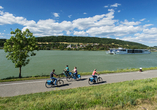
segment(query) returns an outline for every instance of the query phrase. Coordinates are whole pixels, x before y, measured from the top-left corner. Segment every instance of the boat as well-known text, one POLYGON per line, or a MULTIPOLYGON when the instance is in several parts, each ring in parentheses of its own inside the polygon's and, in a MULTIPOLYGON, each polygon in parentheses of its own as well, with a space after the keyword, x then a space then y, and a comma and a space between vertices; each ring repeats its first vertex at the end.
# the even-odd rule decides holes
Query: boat
POLYGON ((107 53, 110 54, 150 54, 151 53, 150 50, 146 49, 126 49, 122 48, 114 49, 116 48, 111 48, 110 51, 109 49, 107 53))

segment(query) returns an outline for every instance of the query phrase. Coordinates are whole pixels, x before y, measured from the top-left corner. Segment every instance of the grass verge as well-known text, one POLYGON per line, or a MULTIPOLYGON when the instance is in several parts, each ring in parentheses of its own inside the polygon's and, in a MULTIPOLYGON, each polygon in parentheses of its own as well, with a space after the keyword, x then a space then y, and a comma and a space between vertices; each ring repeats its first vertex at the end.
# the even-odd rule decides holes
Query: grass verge
MULTIPOLYGON (((4 82, 17 81, 28 80, 41 79, 45 79, 51 77, 48 75, 37 75, 35 76, 29 76, 20 78, 16 77, 9 77, 1 79, 0 78, 0 82, 4 82)), ((115 70, 111 71, 106 70, 104 71, 98 71, 99 74, 104 74, 115 73, 126 72, 130 72, 139 71, 139 68, 128 68, 126 69, 118 69, 114 71, 115 70)), ((152 67, 148 68, 142 68, 143 71, 150 70, 157 70, 157 67, 152 67)), ((84 75, 90 75, 93 73, 91 72, 79 72, 79 74, 84 75)), ((62 76, 60 77, 64 77, 66 76, 62 76)))
POLYGON ((116 110, 130 108, 134 108, 142 104, 152 104, 153 102, 157 102, 157 78, 150 78, 152 79, 136 80, 128 81, 116 83, 108 84, 101 85, 97 86, 81 87, 72 89, 62 90, 57 90, 53 91, 30 94, 11 97, 0 97, 0 109, 7 110, 15 110, 13 109, 19 110, 23 109, 24 110, 52 110, 50 109, 57 110, 65 110, 69 109, 71 110, 84 109, 82 110, 91 109, 104 109, 111 110, 109 109, 116 110))

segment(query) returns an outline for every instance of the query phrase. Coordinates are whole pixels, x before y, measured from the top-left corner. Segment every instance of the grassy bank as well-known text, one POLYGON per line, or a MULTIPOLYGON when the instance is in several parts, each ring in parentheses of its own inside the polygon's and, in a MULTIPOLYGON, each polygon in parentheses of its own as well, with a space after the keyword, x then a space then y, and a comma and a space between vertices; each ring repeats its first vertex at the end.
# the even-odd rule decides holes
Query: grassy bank
POLYGON ((5 98, 0 97, 0 109, 7 110, 15 110, 13 109, 19 110, 23 109, 36 110, 49 110, 51 109, 56 110, 60 110, 75 109, 73 110, 81 109, 85 109, 83 110, 90 109, 108 109, 106 110, 115 109, 122 109, 126 110, 128 108, 135 108, 139 105, 146 104, 150 104, 150 105, 156 102, 157 102, 157 94, 156 96, 157 90, 157 78, 152 78, 154 79, 135 80, 116 83, 100 85, 98 86, 83 87, 71 89, 63 90, 59 90, 41 93, 38 93, 25 95, 10 97, 3 97, 5 98))
MULTIPOLYGON (((29 76, 20 78, 16 77, 11 77, 0 79, 0 82, 4 82, 17 81, 28 80, 41 79, 45 79, 51 77, 48 75, 38 75, 34 76, 29 76)), ((98 71, 99 74, 104 74, 115 73, 126 72, 130 72, 139 71, 139 68, 129 68, 131 69, 128 68, 126 69, 120 69, 113 71, 115 70, 111 71, 106 70, 104 71, 98 71)), ((149 70, 157 70, 157 67, 151 67, 149 68, 145 68, 141 69, 144 71, 149 70)), ((93 73, 91 72, 79 72, 79 74, 84 75, 90 75, 93 73)), ((65 76, 60 76, 63 77, 65 76)))

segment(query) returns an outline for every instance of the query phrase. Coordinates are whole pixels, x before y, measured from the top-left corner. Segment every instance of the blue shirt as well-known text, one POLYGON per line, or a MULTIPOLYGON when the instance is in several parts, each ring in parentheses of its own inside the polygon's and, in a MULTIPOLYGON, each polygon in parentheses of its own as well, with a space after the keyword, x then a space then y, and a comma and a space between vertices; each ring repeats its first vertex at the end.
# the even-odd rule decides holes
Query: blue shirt
POLYGON ((69 73, 69 67, 66 67, 66 69, 69 73))

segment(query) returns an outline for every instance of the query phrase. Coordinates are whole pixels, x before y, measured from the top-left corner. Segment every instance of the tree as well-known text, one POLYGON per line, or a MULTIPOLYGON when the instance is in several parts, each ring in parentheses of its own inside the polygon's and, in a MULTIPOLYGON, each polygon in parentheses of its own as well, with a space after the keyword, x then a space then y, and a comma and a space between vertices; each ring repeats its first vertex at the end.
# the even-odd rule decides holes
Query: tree
POLYGON ((19 78, 21 78, 21 68, 29 63, 30 59, 28 59, 28 57, 33 56, 37 55, 35 54, 37 53, 32 52, 38 48, 37 44, 36 39, 33 35, 34 34, 30 32, 29 29, 26 29, 26 30, 22 32, 21 30, 17 28, 14 33, 12 30, 11 33, 11 34, 15 36, 11 36, 11 38, 7 40, 6 41, 4 44, 4 51, 8 53, 6 57, 7 58, 9 59, 7 60, 12 60, 13 63, 15 63, 15 68, 19 68, 19 78))

